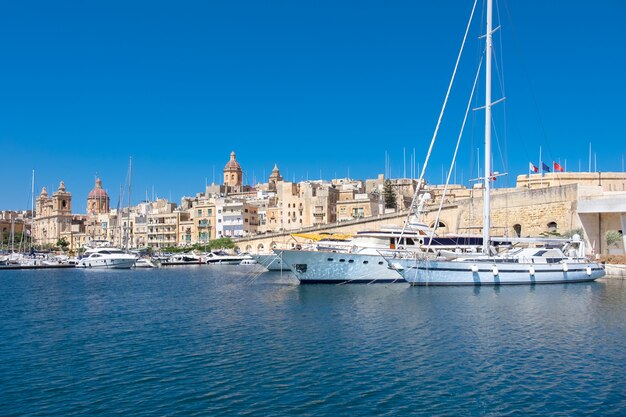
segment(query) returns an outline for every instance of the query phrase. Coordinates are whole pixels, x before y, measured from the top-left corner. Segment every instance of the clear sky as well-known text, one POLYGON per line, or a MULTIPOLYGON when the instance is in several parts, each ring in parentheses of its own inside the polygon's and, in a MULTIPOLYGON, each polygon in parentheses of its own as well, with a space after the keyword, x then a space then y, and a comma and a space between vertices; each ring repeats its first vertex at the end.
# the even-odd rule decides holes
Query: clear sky
MULTIPOLYGON (((44 185, 54 192, 62 179, 73 196, 74 212, 85 212, 87 193, 99 175, 115 207, 128 170, 129 155, 133 158, 133 204, 153 195, 179 202, 181 197, 203 191, 206 180, 219 182, 230 152, 235 149, 247 183, 266 181, 276 162, 287 180, 341 177, 370 178, 385 171, 385 152, 389 154, 392 177, 404 176, 403 152, 406 152, 406 176, 410 175, 410 156, 415 148, 417 163, 423 163, 472 5, 471 0, 405 1, 259 1, 255 0, 193 1, 22 1, 1 1, 0 7, 0 209, 30 209, 31 171, 36 170, 36 195, 44 185)), ((573 1, 511 0, 497 4, 502 27, 497 39, 498 73, 503 74, 507 100, 496 112, 500 124, 494 159, 496 170, 510 172, 495 185, 514 185, 516 176, 527 173, 529 160, 538 165, 540 146, 545 162, 560 161, 570 171, 589 168, 589 147, 592 143, 593 167, 600 171, 622 171, 626 137, 626 2, 619 0, 573 1)), ((449 165, 478 56, 476 38, 483 32, 480 15, 471 32, 471 43, 460 70, 459 93, 452 96, 450 109, 426 179, 438 184, 449 165)), ((481 110, 471 115, 456 171, 457 183, 476 176, 476 150, 482 147, 481 110)), ((503 94, 496 88, 494 100, 503 94)))

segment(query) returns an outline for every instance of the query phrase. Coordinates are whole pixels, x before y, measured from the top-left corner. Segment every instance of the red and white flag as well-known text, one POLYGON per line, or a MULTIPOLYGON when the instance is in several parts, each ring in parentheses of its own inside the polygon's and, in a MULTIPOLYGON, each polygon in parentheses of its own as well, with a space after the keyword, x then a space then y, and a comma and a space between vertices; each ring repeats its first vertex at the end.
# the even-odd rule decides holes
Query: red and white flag
POLYGON ((529 170, 533 172, 537 173, 539 172, 539 168, 535 166, 532 162, 529 162, 529 170))
POLYGON ((557 162, 553 162, 553 170, 556 172, 564 172, 564 168, 559 164, 557 162))

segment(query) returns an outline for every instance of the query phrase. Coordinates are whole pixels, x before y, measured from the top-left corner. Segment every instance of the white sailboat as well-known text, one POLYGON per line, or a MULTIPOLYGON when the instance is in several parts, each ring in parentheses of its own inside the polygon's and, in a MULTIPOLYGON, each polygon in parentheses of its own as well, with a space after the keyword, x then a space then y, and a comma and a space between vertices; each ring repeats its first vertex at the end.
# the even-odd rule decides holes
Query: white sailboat
POLYGON ((487 0, 486 35, 486 48, 485 52, 486 66, 485 99, 485 134, 483 227, 483 239, 482 254, 471 257, 461 257, 454 259, 432 259, 411 255, 403 258, 400 254, 386 257, 389 266, 397 271, 412 285, 482 285, 560 283, 592 281, 605 275, 605 271, 600 264, 586 259, 584 242, 578 235, 569 241, 549 242, 536 242, 540 246, 524 248, 514 247, 503 253, 494 254, 491 245, 494 240, 490 235, 490 217, 491 159, 491 109, 494 104, 491 98, 491 76, 493 39, 492 16, 492 0, 487 0))

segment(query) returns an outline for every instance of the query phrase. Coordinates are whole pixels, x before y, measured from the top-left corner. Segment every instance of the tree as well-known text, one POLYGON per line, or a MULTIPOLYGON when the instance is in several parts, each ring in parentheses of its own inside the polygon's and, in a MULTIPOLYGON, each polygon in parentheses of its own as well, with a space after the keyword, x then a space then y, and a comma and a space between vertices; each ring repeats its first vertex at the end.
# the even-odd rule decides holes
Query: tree
POLYGON ((585 238, 585 233, 583 228, 577 228, 575 229, 569 230, 563 233, 562 236, 566 238, 571 238, 575 235, 577 234, 580 238, 584 240, 585 238))
POLYGON ((63 238, 58 239, 56 243, 56 246, 60 248, 64 252, 66 252, 69 246, 69 241, 68 243, 64 236, 63 238))
POLYGON ((618 242, 619 242, 623 239, 623 235, 619 231, 613 230, 609 230, 608 232, 607 230, 605 237, 606 237, 607 247, 607 251, 612 246, 617 246, 618 242))
POLYGON ((383 191, 384 207, 390 209, 397 209, 397 203, 396 192, 391 182, 388 178, 384 184, 383 191))

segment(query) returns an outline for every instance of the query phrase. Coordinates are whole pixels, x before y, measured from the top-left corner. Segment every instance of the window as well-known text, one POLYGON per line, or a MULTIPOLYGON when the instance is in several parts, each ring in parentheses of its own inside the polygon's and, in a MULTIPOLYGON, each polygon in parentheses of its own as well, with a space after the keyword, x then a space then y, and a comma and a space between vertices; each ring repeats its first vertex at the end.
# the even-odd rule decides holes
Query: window
POLYGON ((551 222, 547 224, 548 231, 551 233, 556 233, 557 231, 557 223, 555 222, 551 222))
POLYGON ((202 216, 202 209, 198 209, 197 214, 199 215, 197 216, 202 216))

